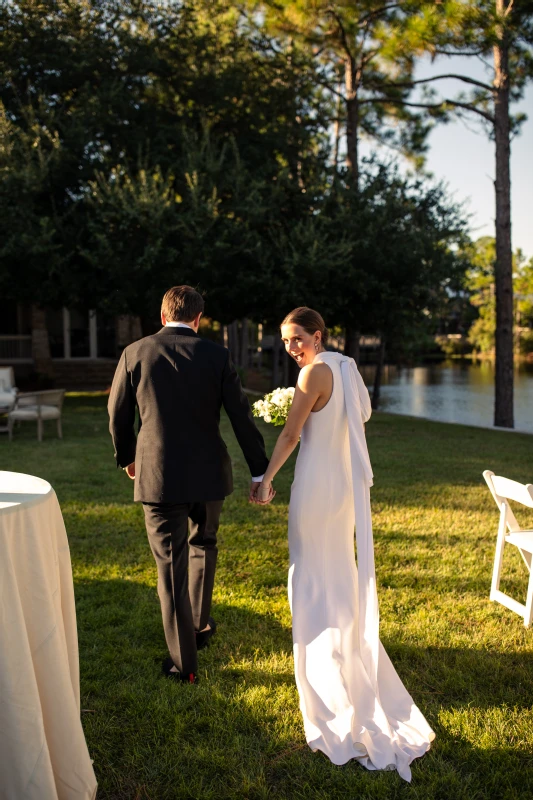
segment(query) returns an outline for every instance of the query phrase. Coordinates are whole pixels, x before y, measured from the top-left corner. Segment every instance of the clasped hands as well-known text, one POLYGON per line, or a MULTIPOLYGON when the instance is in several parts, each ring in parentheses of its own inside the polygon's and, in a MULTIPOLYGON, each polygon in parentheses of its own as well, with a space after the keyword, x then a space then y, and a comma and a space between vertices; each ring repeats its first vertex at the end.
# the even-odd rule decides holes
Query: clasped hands
POLYGON ((252 481, 250 488, 249 499, 251 503, 266 505, 272 501, 276 494, 276 492, 271 483, 265 483, 264 481, 260 483, 252 481))
MULTIPOLYGON (((271 483, 260 482, 254 482, 252 481, 249 494, 249 502, 256 504, 267 505, 272 501, 276 494, 271 483)), ((134 462, 123 469, 131 480, 135 480, 135 464, 134 462)))

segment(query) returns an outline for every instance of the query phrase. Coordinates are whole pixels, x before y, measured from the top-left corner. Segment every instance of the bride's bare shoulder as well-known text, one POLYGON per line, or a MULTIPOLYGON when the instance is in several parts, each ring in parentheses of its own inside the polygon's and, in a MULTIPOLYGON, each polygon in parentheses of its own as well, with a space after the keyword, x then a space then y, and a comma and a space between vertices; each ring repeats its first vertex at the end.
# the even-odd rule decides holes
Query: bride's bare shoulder
POLYGON ((332 378, 332 373, 330 367, 323 362, 314 362, 303 367, 299 373, 298 384, 302 389, 308 388, 312 388, 320 390, 325 389, 331 384, 332 378))

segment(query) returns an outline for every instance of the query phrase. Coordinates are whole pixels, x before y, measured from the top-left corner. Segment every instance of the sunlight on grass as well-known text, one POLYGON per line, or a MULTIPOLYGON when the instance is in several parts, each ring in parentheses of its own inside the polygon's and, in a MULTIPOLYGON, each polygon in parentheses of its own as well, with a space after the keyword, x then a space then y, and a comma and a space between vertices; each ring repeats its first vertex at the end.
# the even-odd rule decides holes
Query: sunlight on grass
MULTIPOLYGON (((0 439, 0 468, 35 474, 50 481, 58 494, 70 541, 78 616, 83 722, 100 787, 99 799, 130 800, 389 800, 399 798, 458 800, 512 800, 533 797, 533 632, 525 630, 519 617, 488 600, 498 514, 481 476, 486 467, 522 482, 532 481, 533 438, 378 414, 366 427, 376 480, 372 495, 382 640, 400 675, 438 735, 431 752, 413 767, 413 784, 404 784, 395 773, 368 773, 355 763, 335 768, 320 754, 313 754, 305 744, 293 674, 290 617, 286 593, 288 558, 286 525, 293 461, 279 475, 275 504, 265 509, 247 504, 248 473, 226 419, 223 430, 235 465, 236 492, 224 504, 213 613, 220 627, 213 646, 200 654, 200 684, 194 688, 168 683, 158 676, 165 649, 156 585, 156 569, 147 543, 141 506, 132 504, 132 485, 113 460, 105 410, 105 395, 68 396, 65 405, 65 439, 58 442, 51 426, 45 426, 45 440, 38 447, 30 425, 17 429, 13 443, 0 439)), ((503 589, 519 599, 526 597, 527 573, 518 553, 505 557, 503 589)), ((277 432, 262 426, 270 451, 277 432)), ((524 525, 533 524, 532 518, 519 509, 516 515, 524 525)))

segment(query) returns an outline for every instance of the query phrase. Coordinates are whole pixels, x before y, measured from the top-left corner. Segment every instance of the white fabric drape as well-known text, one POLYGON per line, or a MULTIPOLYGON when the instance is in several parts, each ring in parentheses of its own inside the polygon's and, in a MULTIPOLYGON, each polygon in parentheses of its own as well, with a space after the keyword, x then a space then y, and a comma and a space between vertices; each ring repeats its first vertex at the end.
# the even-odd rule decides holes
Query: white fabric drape
POLYGON ((23 474, 0 472, 0 618, 2 622, 2 644, 0 650, 0 799, 7 800, 95 800, 97 786, 80 719, 79 670, 75 604, 69 547, 61 512, 54 490, 47 481, 23 474))
POLYGON ((353 359, 346 357, 341 360, 341 370, 348 424, 356 531, 359 602, 359 642, 362 661, 372 686, 378 697, 379 611, 377 594, 370 499, 370 488, 373 484, 373 475, 365 436, 364 423, 370 418, 372 410, 368 391, 353 359))

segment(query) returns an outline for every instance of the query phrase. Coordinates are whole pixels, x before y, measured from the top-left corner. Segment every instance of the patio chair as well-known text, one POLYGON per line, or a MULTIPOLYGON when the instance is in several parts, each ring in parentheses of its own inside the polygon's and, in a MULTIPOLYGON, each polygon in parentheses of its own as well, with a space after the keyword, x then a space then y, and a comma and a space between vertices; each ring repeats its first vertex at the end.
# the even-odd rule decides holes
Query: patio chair
POLYGON ((533 543, 533 529, 521 529, 509 505, 509 499, 533 509, 533 484, 525 485, 515 481, 496 475, 491 470, 485 470, 483 475, 500 511, 500 517, 490 595, 490 599, 500 603, 523 617, 525 627, 529 627, 533 620, 533 574, 532 565, 533 543), (526 605, 523 605, 499 590, 504 547, 506 543, 513 545, 517 547, 530 573, 527 594, 526 605))
POLYGON ((42 442, 43 420, 56 420, 58 438, 62 439, 62 426, 61 417, 65 389, 59 390, 48 390, 18 394, 14 409, 8 413, 8 431, 10 442, 12 439, 13 429, 15 422, 32 421, 37 421, 37 441, 42 442))
POLYGON ((14 372, 12 367, 0 367, 0 410, 5 412, 11 410, 15 404, 17 393, 17 389, 14 382, 14 372))

